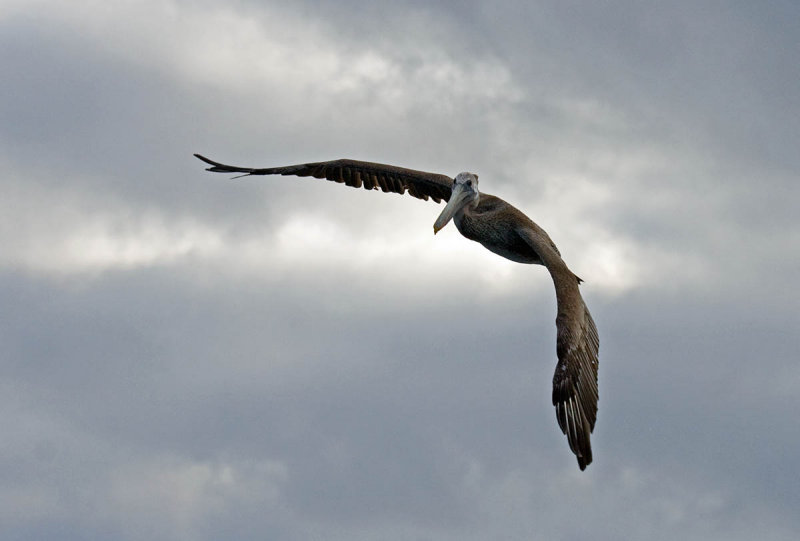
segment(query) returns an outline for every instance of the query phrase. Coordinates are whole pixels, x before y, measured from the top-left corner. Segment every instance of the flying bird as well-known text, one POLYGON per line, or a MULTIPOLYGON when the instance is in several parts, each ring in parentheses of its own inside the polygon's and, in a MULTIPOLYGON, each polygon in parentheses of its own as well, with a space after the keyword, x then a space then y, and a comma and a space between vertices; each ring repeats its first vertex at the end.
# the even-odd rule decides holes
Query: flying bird
POLYGON ((556 246, 545 231, 520 211, 502 199, 478 191, 478 175, 465 171, 453 177, 387 165, 346 159, 269 168, 250 168, 226 165, 196 154, 197 158, 210 165, 208 172, 239 173, 243 176, 260 175, 289 175, 325 179, 353 187, 410 195, 423 200, 448 201, 433 225, 434 235, 452 219, 461 235, 481 244, 490 251, 515 262, 545 266, 552 277, 557 298, 556 339, 557 364, 553 380, 552 399, 558 423, 576 457, 581 471, 592 462, 590 435, 595 425, 598 397, 597 383, 599 340, 596 327, 579 291, 580 278, 569 269, 556 246))

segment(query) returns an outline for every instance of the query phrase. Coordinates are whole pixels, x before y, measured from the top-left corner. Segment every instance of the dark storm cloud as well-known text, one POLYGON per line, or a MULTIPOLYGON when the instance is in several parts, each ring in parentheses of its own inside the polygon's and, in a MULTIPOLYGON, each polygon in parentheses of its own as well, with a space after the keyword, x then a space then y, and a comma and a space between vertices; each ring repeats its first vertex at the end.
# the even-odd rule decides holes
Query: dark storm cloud
POLYGON ((697 5, 521 3, 256 2, 177 4, 111 6, 118 11, 12 6, 0 20, 0 55, 7 75, 0 84, 0 166, 2 173, 0 392, 0 522, 4 538, 250 539, 460 539, 507 538, 792 539, 800 529, 791 465, 800 443, 790 412, 797 410, 797 295, 790 287, 798 262, 796 104, 798 95, 796 8, 789 3, 697 5), (350 156, 448 172, 474 168, 486 191, 508 198, 546 226, 577 273, 601 334, 600 408, 592 467, 579 473, 554 420, 549 391, 554 363, 555 303, 545 269, 504 265, 449 230, 430 240, 436 205, 302 179, 229 180, 203 172, 192 151, 257 166, 350 156), (606 271, 608 252, 623 271, 606 271))
MULTIPOLYGON (((519 475, 523 485, 550 468, 546 456, 564 453, 547 401, 552 331, 549 317, 530 313, 537 304, 549 305, 549 299, 503 300, 503 310, 466 304, 425 313, 441 324, 433 329, 395 303, 359 312, 357 320, 338 321, 336 311, 315 307, 342 303, 345 292, 332 292, 312 300, 292 293, 294 303, 310 307, 287 316, 273 312, 287 301, 271 286, 257 292, 245 283, 213 291, 180 284, 182 272, 110 275, 89 287, 48 289, 6 275, 3 297, 28 309, 7 322, 4 358, 19 361, 6 367, 15 376, 6 383, 25 391, 26 421, 42 415, 46 429, 19 438, 12 449, 17 456, 32 448, 30 477, 5 478, 12 484, 37 478, 51 489, 67 490, 74 477, 90 479, 103 495, 105 480, 121 473, 112 457, 121 453, 132 463, 150 455, 187 457, 200 465, 222 461, 245 473, 250 462, 268 459, 284 465, 275 475, 283 505, 311 520, 351 525, 369 516, 460 531, 486 503, 468 482, 489 491, 496 480, 519 475), (85 441, 102 442, 86 458, 85 441), (300 327, 315 340, 303 341, 292 327, 300 327), (68 421, 67 434, 46 427, 68 421), (465 321, 452 316, 458 312, 472 315, 465 321)), ((736 331, 754 325, 724 305, 712 309, 697 303, 662 304, 663 313, 695 312, 691 317, 653 318, 649 304, 634 302, 614 311, 595 302, 596 316, 607 323, 599 432, 598 482, 615 485, 614 464, 622 461, 634 472, 655 471, 621 493, 654 489, 660 472, 695 479, 682 488, 674 481, 657 493, 666 505, 694 505, 676 498, 683 490, 720 498, 701 520, 724 530, 725 515, 734 509, 759 516, 745 495, 792 516, 796 502, 783 469, 797 440, 778 423, 788 391, 765 397, 752 389, 747 377, 753 347, 736 331)), ((760 365, 771 373, 785 365, 786 356, 760 365)), ((81 494, 81 506, 98 506, 91 494, 81 494)), ((691 533, 698 525, 688 519, 679 527, 691 533)), ((607 502, 607 511, 624 515, 623 509, 607 502)), ((563 456, 563 476, 573 465, 563 456)))

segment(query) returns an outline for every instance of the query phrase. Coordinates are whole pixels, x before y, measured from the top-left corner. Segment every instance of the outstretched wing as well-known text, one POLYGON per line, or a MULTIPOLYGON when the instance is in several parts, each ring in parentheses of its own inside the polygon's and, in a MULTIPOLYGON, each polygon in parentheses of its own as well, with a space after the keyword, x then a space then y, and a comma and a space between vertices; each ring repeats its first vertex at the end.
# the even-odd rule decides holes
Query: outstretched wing
POLYGON ((559 360, 553 379, 553 394, 552 398, 560 428, 567 435, 570 447, 577 457, 579 466, 582 471, 592 460, 590 436, 595 424, 597 411, 598 391, 597 381, 599 340, 595 324, 587 308, 583 304, 583 316, 578 315, 570 320, 560 312, 557 321, 557 351, 559 360))
POLYGON ((443 200, 447 201, 450 196, 453 179, 445 175, 413 170, 389 165, 345 159, 269 168, 249 168, 227 165, 211 160, 199 154, 194 154, 197 158, 211 165, 207 170, 213 172, 244 173, 240 176, 259 175, 291 175, 303 177, 309 176, 345 184, 357 188, 362 187, 367 190, 380 189, 384 192, 392 192, 402 194, 407 192, 414 197, 425 200, 432 199, 438 203, 443 200))
POLYGON ((590 437, 596 421, 598 397, 598 363, 599 341, 597 329, 579 291, 580 278, 571 272, 561 258, 554 244, 543 230, 531 222, 531 226, 519 232, 537 253, 552 276, 557 296, 557 337, 556 346, 558 361, 553 380, 552 402, 555 407, 558 423, 563 433, 567 436, 570 448, 577 458, 580 469, 584 470, 592 461, 590 437))

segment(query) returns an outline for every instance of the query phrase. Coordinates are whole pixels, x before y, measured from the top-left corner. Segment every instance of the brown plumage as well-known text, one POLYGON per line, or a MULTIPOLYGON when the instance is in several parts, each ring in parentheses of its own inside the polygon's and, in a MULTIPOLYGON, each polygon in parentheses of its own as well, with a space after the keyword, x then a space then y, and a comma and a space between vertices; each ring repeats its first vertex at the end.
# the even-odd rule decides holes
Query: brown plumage
POLYGON ((425 200, 432 199, 438 203, 451 197, 452 178, 442 175, 375 163, 344 159, 271 168, 246 168, 221 164, 195 153, 197 158, 211 165, 207 170, 215 172, 236 173, 244 173, 240 176, 259 175, 277 175, 306 177, 310 176, 369 190, 375 189, 402 194, 407 192, 414 197, 425 200))
POLYGON ((546 232, 516 208, 499 198, 478 192, 478 176, 471 173, 461 173, 454 178, 448 176, 374 163, 346 159, 270 168, 248 168, 225 165, 195 153, 196 157, 210 165, 208 171, 252 175, 281 175, 310 176, 370 190, 379 189, 385 192, 406 193, 423 200, 449 201, 434 224, 434 234, 452 219, 463 236, 480 243, 489 250, 515 262, 544 265, 548 270, 555 286, 557 303, 557 332, 556 349, 558 361, 553 380, 552 399, 560 429, 567 435, 570 448, 576 456, 581 471, 592 461, 590 435, 595 425, 598 397, 597 381, 599 341, 596 326, 579 292, 580 278, 573 274, 564 262, 557 248, 546 232))

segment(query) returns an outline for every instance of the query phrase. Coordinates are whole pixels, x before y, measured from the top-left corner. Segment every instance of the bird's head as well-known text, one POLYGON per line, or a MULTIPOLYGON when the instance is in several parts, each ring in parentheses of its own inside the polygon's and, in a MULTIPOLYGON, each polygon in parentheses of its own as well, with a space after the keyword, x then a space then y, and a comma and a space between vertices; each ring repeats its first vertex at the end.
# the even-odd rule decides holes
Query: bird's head
POLYGON ((434 224, 434 235, 440 230, 460 211, 468 206, 477 204, 480 196, 478 189, 478 175, 473 173, 466 172, 462 172, 455 177, 450 197, 445 207, 434 224))

